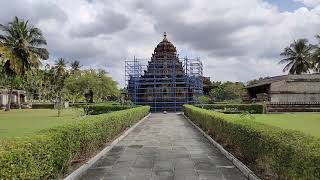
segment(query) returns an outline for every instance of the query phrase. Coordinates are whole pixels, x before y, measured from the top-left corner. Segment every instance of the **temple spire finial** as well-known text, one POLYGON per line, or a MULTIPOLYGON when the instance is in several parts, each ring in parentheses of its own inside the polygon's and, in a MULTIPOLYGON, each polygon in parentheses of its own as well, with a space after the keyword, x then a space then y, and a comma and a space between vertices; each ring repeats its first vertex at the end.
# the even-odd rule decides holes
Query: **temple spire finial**
POLYGON ((164 33, 164 38, 165 40, 167 35, 165 31, 164 33))

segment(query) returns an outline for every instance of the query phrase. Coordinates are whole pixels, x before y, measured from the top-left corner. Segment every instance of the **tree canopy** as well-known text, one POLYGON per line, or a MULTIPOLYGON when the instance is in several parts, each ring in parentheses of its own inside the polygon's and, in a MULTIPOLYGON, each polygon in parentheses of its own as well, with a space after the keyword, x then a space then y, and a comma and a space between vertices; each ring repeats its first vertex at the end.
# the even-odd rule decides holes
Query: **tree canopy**
POLYGON ((10 110, 11 102, 11 95, 15 84, 16 78, 26 75, 28 71, 39 68, 41 64, 40 60, 48 60, 49 56, 48 50, 41 46, 48 44, 47 43, 40 29, 39 29, 31 25, 30 26, 28 21, 21 20, 16 16, 13 21, 8 23, 7 25, 0 24, 0 51, 2 60, 4 64, 1 69, 3 74, 10 78, 9 82, 10 82, 9 98, 8 103, 6 110, 10 110))

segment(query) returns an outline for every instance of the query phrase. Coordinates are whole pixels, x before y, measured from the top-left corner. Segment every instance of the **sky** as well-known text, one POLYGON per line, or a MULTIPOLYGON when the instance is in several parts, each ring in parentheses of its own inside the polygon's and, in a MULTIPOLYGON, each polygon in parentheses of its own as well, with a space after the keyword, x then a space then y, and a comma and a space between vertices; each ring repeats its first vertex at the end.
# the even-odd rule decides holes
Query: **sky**
POLYGON ((282 70, 283 66, 278 64, 281 58, 280 54, 283 49, 296 39, 303 38, 308 38, 311 43, 316 43, 315 35, 320 33, 320 0, 244 0, 238 1, 230 0, 123 0, 2 0, 0 8, 0 23, 5 24, 12 20, 15 16, 27 20, 33 25, 41 29, 48 43, 47 47, 50 53, 50 59, 44 62, 51 64, 59 57, 64 57, 67 61, 79 60, 84 68, 103 68, 117 81, 122 88, 125 84, 124 77, 124 61, 131 59, 135 56, 142 59, 150 58, 155 47, 163 39, 163 32, 167 31, 167 37, 177 48, 180 57, 200 57, 204 65, 204 75, 216 81, 240 81, 245 82, 256 78, 283 74, 282 70))

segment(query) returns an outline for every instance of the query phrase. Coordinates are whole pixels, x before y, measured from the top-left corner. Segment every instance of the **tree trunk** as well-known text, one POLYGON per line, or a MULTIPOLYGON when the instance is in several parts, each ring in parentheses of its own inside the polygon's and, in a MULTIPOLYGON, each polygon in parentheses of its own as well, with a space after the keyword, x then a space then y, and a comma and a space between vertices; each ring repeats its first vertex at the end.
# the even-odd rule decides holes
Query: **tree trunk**
POLYGON ((62 105, 62 98, 60 92, 59 92, 56 97, 56 106, 58 107, 56 107, 58 111, 58 117, 62 116, 61 115, 62 105))
POLYGON ((9 95, 8 99, 8 103, 5 111, 10 111, 11 107, 12 95, 13 90, 14 78, 12 78, 11 81, 9 95))

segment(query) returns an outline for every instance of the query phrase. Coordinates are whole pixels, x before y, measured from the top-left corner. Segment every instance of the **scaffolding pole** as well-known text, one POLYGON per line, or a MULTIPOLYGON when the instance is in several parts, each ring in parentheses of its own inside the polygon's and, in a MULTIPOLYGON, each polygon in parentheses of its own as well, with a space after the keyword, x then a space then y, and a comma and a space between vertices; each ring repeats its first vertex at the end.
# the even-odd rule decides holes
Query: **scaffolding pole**
POLYGON ((128 94, 134 104, 139 105, 150 105, 152 112, 161 111, 182 111, 182 104, 192 104, 196 103, 198 97, 203 95, 203 67, 200 58, 191 59, 187 57, 183 58, 172 57, 156 58, 152 57, 146 64, 141 63, 142 59, 138 59, 134 56, 133 60, 125 60, 125 75, 126 87, 128 91, 128 94))

